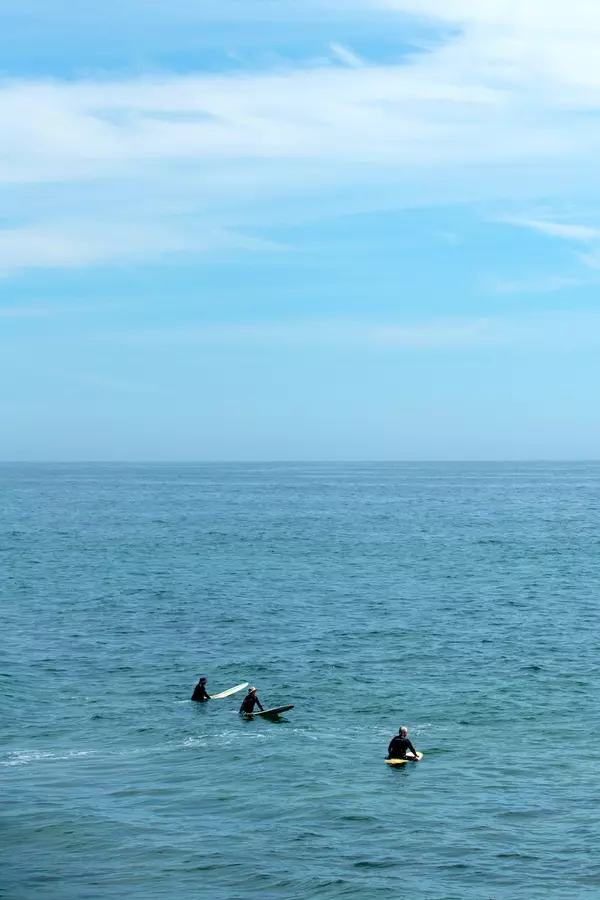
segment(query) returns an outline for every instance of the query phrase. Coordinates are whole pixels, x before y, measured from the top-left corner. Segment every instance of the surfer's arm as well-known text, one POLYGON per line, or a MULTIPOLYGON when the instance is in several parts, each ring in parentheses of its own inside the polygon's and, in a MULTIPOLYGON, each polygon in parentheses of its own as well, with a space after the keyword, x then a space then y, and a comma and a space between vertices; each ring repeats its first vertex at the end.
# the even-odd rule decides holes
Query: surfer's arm
POLYGON ((418 755, 416 750, 410 741, 408 741, 408 749, 410 749, 414 756, 417 757, 417 755, 418 755))
POLYGON ((256 698, 256 702, 260 710, 263 711, 264 708, 263 707, 258 699, 259 698, 256 698))

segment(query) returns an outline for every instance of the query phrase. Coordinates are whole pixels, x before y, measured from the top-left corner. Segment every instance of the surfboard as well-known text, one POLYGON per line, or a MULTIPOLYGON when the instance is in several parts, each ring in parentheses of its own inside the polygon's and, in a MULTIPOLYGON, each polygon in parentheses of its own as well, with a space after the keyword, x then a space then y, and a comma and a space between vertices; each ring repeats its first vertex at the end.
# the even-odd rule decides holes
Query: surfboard
POLYGON ((248 687, 250 682, 245 682, 247 683, 242 683, 231 688, 216 694, 211 695, 211 699, 222 699, 234 694, 248 687))
POLYGON ((274 717, 294 708, 294 705, 289 705, 261 711, 250 713, 243 713, 249 717, 264 716, 270 716, 274 717))
POLYGON ((413 761, 420 761, 423 757, 423 753, 419 752, 418 751, 416 760, 412 757, 404 759, 387 759, 386 763, 392 766, 400 766, 404 765, 408 762, 413 761))

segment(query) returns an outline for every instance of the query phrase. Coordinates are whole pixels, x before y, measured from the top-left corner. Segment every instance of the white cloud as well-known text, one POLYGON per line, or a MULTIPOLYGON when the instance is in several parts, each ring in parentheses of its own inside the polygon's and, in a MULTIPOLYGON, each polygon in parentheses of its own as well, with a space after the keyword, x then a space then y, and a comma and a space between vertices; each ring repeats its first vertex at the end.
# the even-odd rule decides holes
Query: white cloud
POLYGON ((256 76, 171 77, 114 82, 7 84, 0 92, 0 125, 4 138, 0 180, 9 183, 131 175, 163 163, 186 161, 199 163, 248 158, 289 161, 309 159, 341 164, 375 161, 392 166, 448 161, 448 155, 478 159, 520 156, 528 148, 504 144, 496 151, 489 140, 480 148, 472 147, 473 128, 483 136, 483 117, 491 124, 501 98, 492 91, 475 86, 421 79, 419 66, 381 68, 374 66, 358 70, 326 68, 256 76), (446 104, 457 104, 458 123, 446 104))
MULTIPOLYGON (((331 186, 362 208, 378 192, 393 204, 472 199, 500 200, 525 194, 554 198, 561 193, 598 196, 597 161, 600 150, 600 122, 593 112, 600 109, 600 4, 591 0, 446 0, 380 0, 376 5, 452 27, 444 36, 400 65, 368 65, 345 46, 334 42, 330 48, 345 67, 292 68, 270 73, 183 76, 172 74, 114 80, 16 81, 0 83, 0 200, 20 214, 28 208, 28 221, 0 233, 0 270, 9 271, 28 266, 80 266, 163 253, 190 252, 214 246, 213 230, 236 231, 274 198, 284 207, 287 198, 303 195, 324 207, 331 186), (68 192, 67 226, 55 220, 47 205, 45 189, 60 184, 68 192), (178 205, 198 220, 192 237, 170 214, 178 205)), ((557 236, 592 242, 584 227, 532 221, 527 225, 557 236)), ((398 16, 398 41, 410 39, 410 18, 398 16)))
POLYGON ((440 73, 445 69, 452 75, 521 89, 527 93, 522 100, 530 102, 532 113, 543 103, 550 109, 577 108, 598 104, 600 85, 600 68, 597 61, 600 44, 600 7, 595 0, 525 0, 381 0, 376 5, 432 20, 451 24, 460 30, 431 59, 440 73))
MULTIPOLYGON (((600 11, 591 13, 579 28, 593 48, 593 64, 581 65, 582 48, 563 35, 560 46, 568 64, 561 68, 555 59, 542 80, 536 60, 528 53, 532 39, 542 43, 552 56, 560 35, 534 32, 513 3, 397 2, 399 10, 444 15, 460 24, 467 11, 471 17, 464 31, 399 66, 368 65, 358 69, 304 68, 267 74, 167 76, 105 81, 5 83, 0 91, 0 126, 4 140, 0 177, 8 182, 111 176, 166 162, 257 158, 286 160, 305 159, 343 163, 374 161, 391 166, 441 166, 506 163, 517 160, 591 157, 600 142, 600 128, 590 119, 571 120, 568 133, 560 113, 579 108, 591 86, 598 89, 594 103, 600 105, 600 11), (492 32, 470 32, 487 22, 492 32), (508 26, 515 39, 501 37, 508 26), (579 142, 585 133, 593 144, 579 142), (580 69, 580 77, 573 77, 573 67, 580 69), (567 92, 556 95, 557 85, 567 92)), ((347 63, 360 61, 351 50, 334 43, 331 48, 347 63)), ((581 19, 578 0, 571 4, 572 17, 581 19)), ((402 20, 398 19, 398 38, 403 37, 402 20)))
POLYGON ((583 36, 591 39, 600 35, 600 10, 595 0, 528 0, 526 4, 518 0, 422 0, 374 0, 375 6, 396 10, 411 15, 455 24, 465 31, 489 29, 497 35, 518 35, 525 39, 547 42, 549 37, 555 36, 565 41, 583 36))

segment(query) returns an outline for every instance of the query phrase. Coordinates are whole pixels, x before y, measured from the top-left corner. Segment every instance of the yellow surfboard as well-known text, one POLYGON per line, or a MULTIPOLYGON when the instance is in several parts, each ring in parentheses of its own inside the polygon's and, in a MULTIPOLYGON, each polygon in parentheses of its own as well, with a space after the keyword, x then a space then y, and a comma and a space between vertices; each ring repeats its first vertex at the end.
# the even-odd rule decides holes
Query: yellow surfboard
POLYGON ((410 757, 403 759, 387 759, 386 763, 392 766, 402 766, 411 761, 415 762, 421 760, 423 757, 423 753, 419 752, 417 754, 417 759, 414 759, 414 757, 410 757))

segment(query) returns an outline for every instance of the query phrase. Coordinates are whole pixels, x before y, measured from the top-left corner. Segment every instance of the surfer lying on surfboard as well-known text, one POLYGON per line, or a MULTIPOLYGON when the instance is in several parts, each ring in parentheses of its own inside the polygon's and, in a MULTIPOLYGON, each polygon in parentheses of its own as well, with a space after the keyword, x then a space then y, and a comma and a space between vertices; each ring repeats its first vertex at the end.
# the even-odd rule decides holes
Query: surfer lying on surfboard
POLYGON ((413 758, 418 761, 419 757, 418 754, 412 743, 408 737, 408 729, 404 726, 399 728, 398 735, 394 736, 391 741, 388 748, 388 755, 387 759, 409 759, 413 758), (414 755, 411 757, 407 757, 407 751, 409 751, 414 755))
POLYGON ((254 708, 257 704, 259 708, 262 712, 263 708, 256 694, 256 687, 250 687, 246 696, 244 699, 240 708, 240 713, 251 714, 254 712, 254 708))

